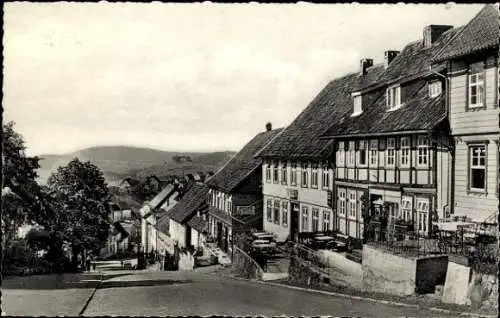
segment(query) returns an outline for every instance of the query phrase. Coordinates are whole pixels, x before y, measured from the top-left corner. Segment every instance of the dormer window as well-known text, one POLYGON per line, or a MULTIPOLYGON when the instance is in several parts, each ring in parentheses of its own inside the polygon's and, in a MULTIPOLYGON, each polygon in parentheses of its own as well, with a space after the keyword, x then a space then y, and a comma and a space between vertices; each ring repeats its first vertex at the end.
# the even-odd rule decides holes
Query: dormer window
POLYGON ((400 107, 401 105, 401 90, 400 86, 395 86, 387 88, 386 97, 387 107, 389 111, 394 110, 400 107))
POLYGON ((351 116, 356 116, 362 113, 362 96, 360 95, 355 95, 353 98, 353 112, 351 116))
POLYGON ((429 90, 429 97, 432 98, 436 97, 440 95, 441 95, 442 89, 442 83, 439 81, 433 81, 435 82, 431 82, 428 84, 429 90))

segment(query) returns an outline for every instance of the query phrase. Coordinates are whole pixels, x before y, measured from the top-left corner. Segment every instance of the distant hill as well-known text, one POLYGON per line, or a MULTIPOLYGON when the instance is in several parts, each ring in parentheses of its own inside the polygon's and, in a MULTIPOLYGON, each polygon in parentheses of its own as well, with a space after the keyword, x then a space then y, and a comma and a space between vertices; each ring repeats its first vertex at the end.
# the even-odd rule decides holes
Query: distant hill
POLYGON ((126 176, 139 176, 153 174, 149 171, 156 171, 161 172, 167 170, 165 174, 169 174, 171 169, 181 169, 190 165, 198 171, 206 171, 213 170, 221 166, 230 158, 234 155, 234 152, 216 152, 212 153, 164 151, 155 149, 123 146, 105 146, 101 147, 94 147, 81 150, 69 154, 59 155, 40 155, 40 163, 41 167, 38 171, 40 183, 45 183, 52 172, 56 171, 59 166, 63 166, 76 157, 83 161, 90 161, 99 167, 103 172, 108 182, 116 181, 126 176), (175 156, 191 156, 192 162, 181 163, 173 161, 175 156))

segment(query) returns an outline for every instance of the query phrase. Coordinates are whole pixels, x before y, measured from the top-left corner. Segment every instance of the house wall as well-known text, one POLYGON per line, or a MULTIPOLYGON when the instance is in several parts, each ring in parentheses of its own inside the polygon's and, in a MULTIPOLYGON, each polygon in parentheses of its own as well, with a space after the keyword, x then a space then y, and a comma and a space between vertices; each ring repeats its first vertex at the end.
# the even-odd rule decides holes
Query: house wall
POLYGON ((170 233, 170 237, 174 242, 177 241, 179 245, 179 247, 186 247, 185 236, 185 232, 186 230, 184 225, 180 224, 175 221, 171 219, 170 218, 169 225, 170 233))
POLYGON ((454 202, 454 214, 458 216, 466 216, 475 221, 482 221, 496 213, 498 209, 498 168, 498 136, 500 132, 499 123, 500 112, 498 102, 498 58, 493 53, 488 57, 468 57, 468 60, 452 61, 450 71, 450 124, 455 143, 454 202), (480 192, 470 190, 470 158, 469 147, 470 143, 483 143, 487 146, 486 169, 486 191, 480 192), (484 108, 468 108, 469 76, 471 69, 484 70, 484 108))
POLYGON ((291 210, 291 203, 296 202, 300 206, 297 217, 297 232, 312 231, 312 209, 318 209, 320 214, 319 223, 319 228, 323 228, 323 215, 325 210, 330 215, 329 230, 334 228, 334 218, 332 208, 328 206, 328 191, 332 191, 333 187, 333 169, 327 167, 328 185, 323 186, 323 167, 326 162, 317 162, 318 166, 317 172, 318 176, 318 182, 317 187, 313 187, 312 182, 312 164, 315 162, 305 161, 278 161, 264 160, 262 168, 263 215, 263 226, 264 230, 277 234, 279 241, 284 241, 290 234, 292 214, 297 213, 291 210), (269 200, 272 202, 274 210, 274 201, 280 202, 280 219, 277 223, 274 217, 269 218, 267 212, 267 208, 269 200), (308 220, 307 229, 303 230, 302 221, 302 215, 303 207, 308 207, 308 220), (291 181, 292 163, 296 163, 296 181, 294 185, 291 181), (302 178, 303 164, 308 164, 305 169, 307 172, 307 186, 303 185, 302 178), (273 180, 273 168, 276 164, 278 168, 278 180, 273 180), (283 222, 283 204, 288 208, 287 212, 286 223, 283 222), (287 178, 286 181, 282 180, 283 172, 285 169, 287 178), (266 177, 270 167, 271 175, 271 180, 266 177), (286 169, 283 168, 286 162, 286 169))

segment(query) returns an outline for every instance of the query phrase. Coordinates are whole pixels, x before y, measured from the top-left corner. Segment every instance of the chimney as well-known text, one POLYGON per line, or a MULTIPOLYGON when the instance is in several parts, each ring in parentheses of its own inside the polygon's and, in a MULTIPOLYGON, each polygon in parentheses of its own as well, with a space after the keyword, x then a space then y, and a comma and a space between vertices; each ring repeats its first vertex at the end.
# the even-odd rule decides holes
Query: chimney
POLYGON ((431 47, 434 42, 444 33, 449 30, 453 28, 453 26, 447 25, 429 25, 425 27, 424 28, 423 33, 423 37, 424 47, 428 48, 431 47))
POLYGON ((373 66, 373 59, 369 59, 365 58, 360 60, 360 75, 366 75, 367 68, 373 66))
POLYGON ((397 51, 389 50, 384 52, 385 64, 384 63, 385 68, 388 68, 389 65, 393 60, 400 52, 401 51, 397 51))
POLYGON ((265 127, 266 127, 266 131, 271 131, 272 129, 272 124, 269 122, 268 122, 265 127))

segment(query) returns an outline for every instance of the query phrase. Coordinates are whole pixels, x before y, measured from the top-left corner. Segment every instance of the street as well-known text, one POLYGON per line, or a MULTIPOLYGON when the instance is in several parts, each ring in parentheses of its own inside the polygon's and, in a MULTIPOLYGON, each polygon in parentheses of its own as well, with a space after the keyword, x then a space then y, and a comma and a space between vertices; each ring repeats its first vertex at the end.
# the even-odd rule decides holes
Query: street
POLYGON ((245 281, 220 276, 215 272, 204 269, 204 272, 196 271, 189 272, 115 271, 102 272, 100 284, 89 278, 90 274, 79 274, 80 281, 71 280, 52 289, 41 286, 39 290, 23 288, 12 283, 2 290, 3 294, 2 305, 3 315, 80 315, 88 316, 105 315, 129 315, 133 316, 156 315, 162 316, 171 315, 263 315, 267 316, 284 315, 290 316, 309 315, 359 316, 368 317, 399 317, 403 316, 422 317, 453 317, 457 314, 450 315, 412 307, 403 307, 360 300, 355 300, 245 281))

